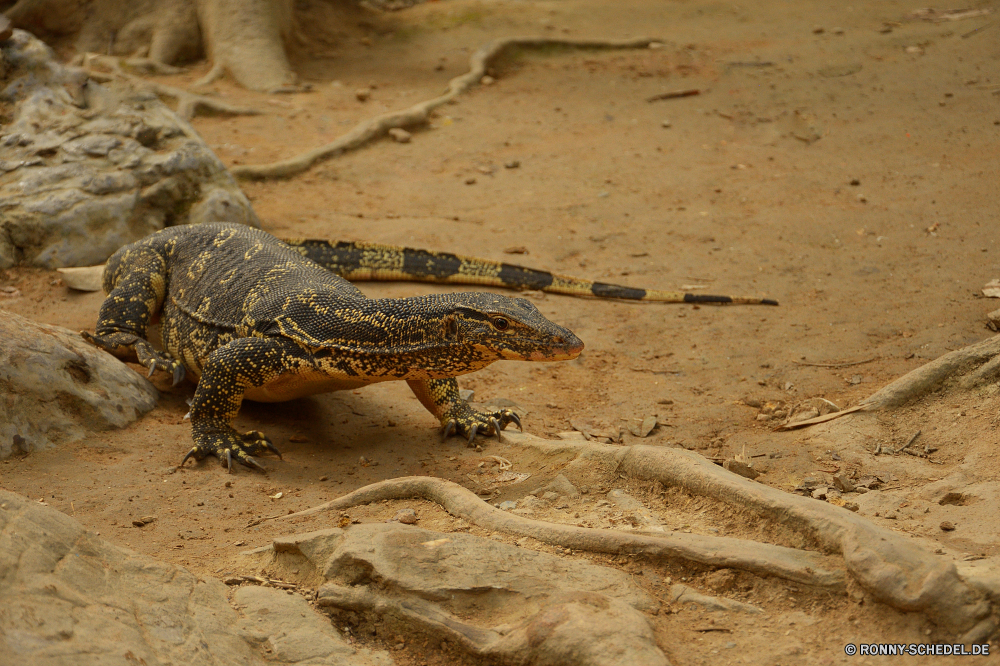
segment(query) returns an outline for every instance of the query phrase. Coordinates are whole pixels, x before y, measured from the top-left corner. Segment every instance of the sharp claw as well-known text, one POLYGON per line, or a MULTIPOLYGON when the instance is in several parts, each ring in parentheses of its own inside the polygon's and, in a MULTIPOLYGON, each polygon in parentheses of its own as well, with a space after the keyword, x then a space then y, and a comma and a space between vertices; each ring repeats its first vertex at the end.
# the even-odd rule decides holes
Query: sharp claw
POLYGON ((494 430, 498 440, 498 442, 503 442, 501 432, 502 428, 499 422, 496 418, 491 416, 489 419, 490 424, 494 430))
POLYGON ((443 429, 442 436, 442 441, 445 441, 449 436, 455 432, 456 426, 456 421, 452 419, 448 421, 445 425, 443 429))
POLYGON ((232 454, 231 449, 226 448, 224 457, 220 457, 222 464, 227 467, 227 473, 232 475, 232 454))
POLYGON ((280 460, 284 460, 280 451, 267 439, 264 440, 264 445, 268 451, 272 452, 278 456, 280 460))
POLYGON ((183 380, 185 376, 185 370, 184 366, 178 363, 173 370, 173 386, 175 386, 183 380))
POLYGON ((183 467, 187 460, 195 455, 198 447, 194 447, 187 452, 179 466, 179 467, 183 467))
POLYGON ((267 469, 260 464, 256 459, 248 455, 244 457, 243 462, 248 466, 255 468, 263 473, 267 473, 267 469))
POLYGON ((156 365, 155 362, 151 362, 149 368, 149 370, 147 374, 147 379, 152 377, 156 369, 156 365))
POLYGON ((187 412, 183 418, 183 420, 189 420, 191 417, 191 411, 187 412))
POLYGON ((470 447, 473 443, 479 427, 479 424, 473 424, 470 429, 468 440, 470 447))
POLYGON ((509 417, 512 422, 516 424, 520 432, 523 432, 523 427, 520 420, 519 416, 514 412, 510 412, 509 417))

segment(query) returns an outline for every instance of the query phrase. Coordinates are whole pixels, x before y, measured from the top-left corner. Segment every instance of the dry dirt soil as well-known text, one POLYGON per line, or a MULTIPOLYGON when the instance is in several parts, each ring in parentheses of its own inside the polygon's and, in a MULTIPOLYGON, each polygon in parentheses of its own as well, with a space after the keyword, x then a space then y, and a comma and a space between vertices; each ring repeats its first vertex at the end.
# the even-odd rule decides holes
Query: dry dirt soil
MULTIPOLYGON (((469 53, 490 39, 519 35, 595 38, 658 37, 663 48, 628 51, 549 49, 511 53, 494 67, 492 84, 479 86, 441 110, 405 144, 386 139, 327 161, 292 179, 243 184, 267 230, 281 236, 380 241, 489 257, 631 286, 773 297, 780 307, 631 304, 528 294, 546 316, 578 333, 588 347, 576 361, 554 364, 500 363, 461 381, 480 400, 504 398, 519 405, 526 430, 546 438, 579 427, 636 442, 628 420, 655 415, 659 424, 643 443, 693 449, 720 460, 746 449, 765 471, 758 481, 790 491, 807 476, 825 480, 837 470, 883 476, 882 511, 868 499, 861 509, 875 521, 926 541, 957 562, 997 560, 996 496, 949 506, 916 499, 927 485, 961 472, 983 483, 997 482, 996 419, 1000 399, 994 391, 937 394, 898 414, 872 417, 867 431, 846 440, 772 431, 781 411, 818 396, 845 407, 931 359, 991 335, 983 321, 999 302, 979 297, 980 286, 999 275, 1000 31, 997 15, 940 23, 911 16, 926 0, 868 3, 563 0, 542 2, 448 0, 390 13, 305 0, 296 9, 302 28, 294 65, 312 92, 271 96, 246 92, 222 80, 209 93, 263 110, 262 116, 197 118, 193 124, 228 165, 278 160, 331 140, 366 118, 440 94, 449 79, 466 71, 469 53), (939 451, 928 458, 872 455, 877 441, 897 445, 917 431, 939 451), (696 88, 698 96, 649 102, 654 94, 696 88)), ((129 428, 0 464, 0 485, 58 508, 115 542, 213 576, 242 571, 238 552, 268 543, 272 535, 327 526, 330 516, 247 526, 257 518, 304 509, 376 480, 415 474, 436 475, 474 486, 475 474, 505 457, 529 480, 503 488, 502 499, 518 499, 559 471, 495 441, 481 441, 481 453, 454 437, 441 444, 435 423, 402 384, 243 408, 236 427, 267 431, 285 457, 266 460, 267 476, 240 467, 231 477, 211 460, 174 470, 191 443, 184 416, 193 385, 171 388, 158 377, 160 406, 129 428), (139 529, 131 521, 147 514, 157 521, 139 529)), ((661 646, 674 664, 889 664, 890 658, 846 657, 847 642, 921 642, 934 632, 923 616, 900 613, 860 597, 840 598, 745 574, 721 575, 676 564, 574 554, 623 568, 662 600, 671 580, 762 606, 764 616, 714 616, 667 602, 653 619, 661 646)), ((0 283, 20 291, 1 306, 41 322, 92 331, 102 296, 69 292, 54 272, 15 268, 0 283)), ((675 528, 727 534, 736 528, 704 519, 705 501, 620 482, 675 528)), ((398 650, 395 638, 362 632, 357 640, 391 647, 399 665, 462 662, 417 637, 398 650)), ((352 520, 385 520, 403 505, 416 508, 423 526, 446 531, 464 526, 427 502, 398 502, 350 511, 352 520)), ((601 527, 629 528, 619 512, 595 509, 604 487, 548 518, 601 527)), ((361 284, 369 296, 403 296, 446 289, 414 284, 361 284)), ((202 63, 166 82, 187 87, 209 69, 202 63)), ((906 656, 906 663, 948 663, 906 656)))

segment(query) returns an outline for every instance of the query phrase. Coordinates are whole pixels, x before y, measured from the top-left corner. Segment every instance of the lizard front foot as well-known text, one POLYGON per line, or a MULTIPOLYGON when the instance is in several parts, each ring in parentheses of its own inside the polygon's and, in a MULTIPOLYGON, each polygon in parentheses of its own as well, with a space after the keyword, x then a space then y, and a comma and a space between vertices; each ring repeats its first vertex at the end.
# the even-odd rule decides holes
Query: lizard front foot
POLYGON ((172 385, 176 386, 185 378, 185 369, 182 363, 166 352, 155 350, 148 341, 133 334, 118 332, 102 335, 81 331, 82 335, 88 342, 117 356, 123 355, 129 346, 134 353, 137 361, 142 365, 148 368, 147 378, 151 377, 156 370, 161 370, 170 373, 172 377, 172 385))
POLYGON ((234 459, 244 465, 266 473, 268 471, 253 456, 268 452, 275 453, 281 460, 281 455, 278 450, 264 434, 258 431, 251 431, 241 435, 227 425, 203 425, 199 427, 196 423, 194 433, 195 445, 185 456, 180 465, 183 466, 189 457, 199 461, 210 455, 216 456, 227 469, 228 473, 232 473, 232 465, 234 459))
POLYGON ((498 441, 503 442, 501 432, 511 423, 517 425, 519 430, 523 431, 520 419, 516 413, 509 409, 503 409, 490 412, 480 412, 463 403, 442 418, 442 440, 447 439, 451 434, 456 434, 467 439, 469 447, 473 446, 474 441, 477 434, 488 436, 496 435, 498 441))

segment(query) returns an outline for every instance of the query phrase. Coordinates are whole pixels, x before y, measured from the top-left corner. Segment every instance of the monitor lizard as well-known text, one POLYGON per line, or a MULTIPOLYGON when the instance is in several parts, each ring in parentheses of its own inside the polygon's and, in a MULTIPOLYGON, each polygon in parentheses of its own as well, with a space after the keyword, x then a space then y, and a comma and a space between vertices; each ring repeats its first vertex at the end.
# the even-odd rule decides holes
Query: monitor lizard
POLYGON ((577 357, 585 345, 570 331, 547 320, 529 300, 484 292, 438 294, 397 299, 368 299, 346 279, 401 279, 537 289, 564 294, 677 302, 777 303, 773 301, 640 290, 569 278, 497 262, 384 245, 300 240, 282 241, 260 230, 237 224, 217 223, 166 228, 118 250, 107 262, 103 274, 104 299, 95 333, 82 332, 86 340, 124 360, 134 360, 150 369, 170 372, 175 385, 187 376, 198 381, 189 414, 194 443, 181 462, 217 455, 231 473, 233 460, 266 472, 254 456, 267 452, 281 454, 261 431, 239 434, 231 425, 244 399, 273 402, 393 380, 405 380, 420 402, 440 421, 444 438, 456 433, 472 443, 477 434, 497 435, 511 423, 521 427, 519 416, 509 408, 481 413, 460 397, 456 377, 485 367, 498 360, 559 361, 577 357), (158 318, 165 351, 154 349, 147 339, 147 327, 158 318))

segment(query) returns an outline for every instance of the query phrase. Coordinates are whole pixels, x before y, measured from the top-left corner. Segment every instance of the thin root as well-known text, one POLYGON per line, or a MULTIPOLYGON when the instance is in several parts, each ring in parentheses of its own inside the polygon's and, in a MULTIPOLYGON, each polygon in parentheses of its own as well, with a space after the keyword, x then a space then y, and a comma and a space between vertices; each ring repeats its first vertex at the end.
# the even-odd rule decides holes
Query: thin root
MULTIPOLYGON (((176 113, 186 120, 193 118, 201 108, 211 112, 234 115, 256 115, 262 113, 257 109, 236 106, 207 96, 195 94, 180 88, 147 80, 126 72, 122 65, 134 66, 134 58, 123 62, 118 58, 98 54, 88 53, 83 57, 83 66, 88 76, 99 82, 106 82, 118 79, 128 81, 137 87, 150 90, 159 96, 176 99, 177 105, 176 113)), ((164 70, 156 73, 169 73, 164 70)), ((142 59, 148 63, 155 62, 142 59)))
POLYGON ((359 147, 374 139, 387 134, 390 129, 411 127, 427 122, 432 111, 473 87, 480 81, 485 74, 490 62, 506 49, 512 47, 524 47, 563 46, 581 48, 625 49, 636 48, 646 48, 660 40, 647 38, 626 40, 577 40, 533 37, 518 37, 492 41, 481 47, 470 57, 470 71, 451 80, 446 92, 438 97, 418 103, 404 110, 390 112, 362 122, 332 142, 288 159, 268 164, 234 166, 230 170, 236 178, 257 179, 290 177, 306 170, 319 160, 340 154, 359 147))

